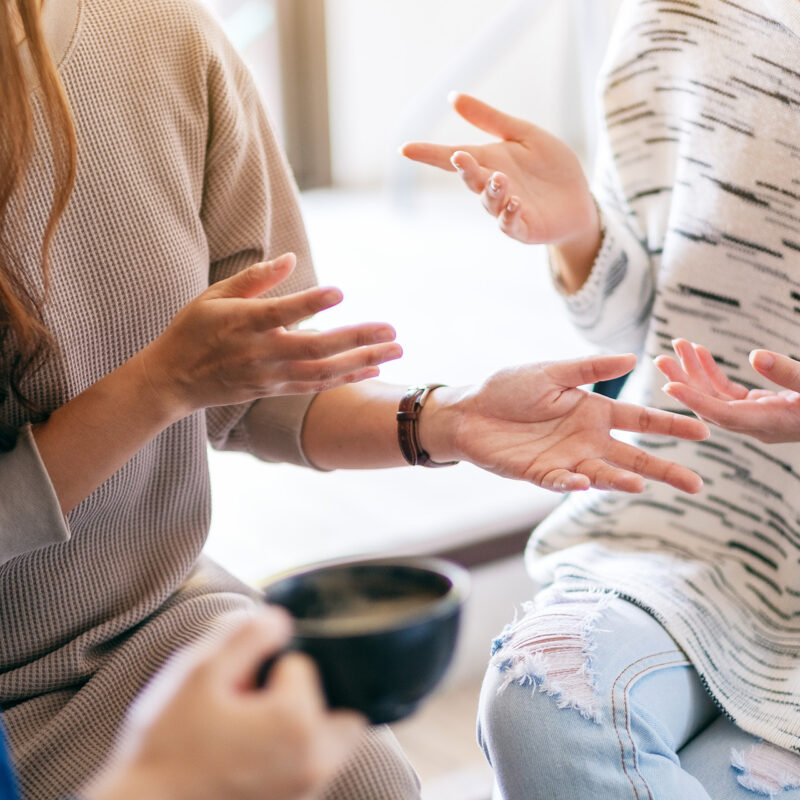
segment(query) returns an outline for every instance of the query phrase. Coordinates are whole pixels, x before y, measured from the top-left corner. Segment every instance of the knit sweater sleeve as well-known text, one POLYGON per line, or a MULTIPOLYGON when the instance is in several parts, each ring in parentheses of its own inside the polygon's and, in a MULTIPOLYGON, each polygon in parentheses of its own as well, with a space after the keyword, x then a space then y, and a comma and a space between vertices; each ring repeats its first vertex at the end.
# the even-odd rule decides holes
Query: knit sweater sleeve
MULTIPOLYGON (((316 282, 294 179, 249 72, 213 18, 199 10, 201 35, 209 51, 206 76, 208 103, 208 141, 205 164, 201 217, 208 241, 211 283, 226 278, 256 262, 272 259, 288 251, 297 254, 297 264, 293 274, 268 295, 282 295, 307 289, 316 282)), ((206 412, 209 439, 215 448, 250 452, 262 459, 308 465, 300 440, 303 419, 314 396, 310 395, 263 399, 253 403, 212 408, 206 412)))
POLYGON ((12 450, 0 454, 0 565, 17 556, 54 544, 68 540, 70 536, 69 525, 61 512, 58 498, 35 444, 30 425, 26 425, 20 431, 16 445, 12 450))
POLYGON ((586 283, 576 294, 567 295, 555 279, 556 287, 562 295, 571 321, 587 340, 606 350, 616 352, 628 351, 637 353, 642 351, 655 291, 655 280, 652 259, 642 235, 637 229, 636 218, 626 210, 626 205, 613 175, 607 174, 595 183, 595 195, 598 201, 604 233, 601 248, 586 283))

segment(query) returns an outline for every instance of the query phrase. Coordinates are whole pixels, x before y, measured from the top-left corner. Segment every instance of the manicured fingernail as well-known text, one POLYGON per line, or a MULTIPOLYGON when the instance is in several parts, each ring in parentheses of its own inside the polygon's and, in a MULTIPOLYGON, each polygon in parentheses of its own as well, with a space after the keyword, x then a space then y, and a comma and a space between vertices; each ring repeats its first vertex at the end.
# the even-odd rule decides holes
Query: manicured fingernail
POLYGON ((495 179, 491 179, 489 183, 489 191, 493 194, 497 194, 500 189, 500 185, 495 179))
POLYGON ((457 161, 455 157, 452 157, 450 160, 454 168, 459 172, 463 172, 463 168, 457 161))
POLYGON ((513 213, 519 208, 519 203, 517 199, 513 199, 508 202, 506 209, 509 213, 513 213))

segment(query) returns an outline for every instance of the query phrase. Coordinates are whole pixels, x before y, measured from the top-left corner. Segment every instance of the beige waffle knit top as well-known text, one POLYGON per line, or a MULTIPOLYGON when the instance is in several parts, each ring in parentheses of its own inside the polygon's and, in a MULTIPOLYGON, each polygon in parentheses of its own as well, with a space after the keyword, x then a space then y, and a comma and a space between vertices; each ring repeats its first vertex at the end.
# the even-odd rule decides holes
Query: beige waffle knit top
MULTIPOLYGON (((54 409, 117 367, 160 334, 177 311, 210 284, 253 263, 291 250, 298 254, 298 267, 279 292, 304 289, 315 282, 293 181, 248 73, 212 18, 191 0, 50 0, 45 5, 45 29, 76 120, 79 162, 75 190, 57 233, 52 253, 52 293, 45 316, 60 350, 28 384, 31 395, 54 409)), ((224 614, 246 605, 243 587, 207 567, 195 567, 209 528, 210 502, 206 445, 249 451, 264 459, 305 463, 299 434, 310 398, 288 398, 198 412, 165 430, 64 519, 20 407, 8 400, 0 412, 21 428, 17 448, 0 456, 0 702, 26 797, 52 797, 71 790, 102 761, 126 704, 175 647, 199 636, 224 614)), ((26 191, 13 210, 10 229, 21 264, 38 275, 40 246, 51 200, 52 170, 45 137, 34 158, 26 191)))

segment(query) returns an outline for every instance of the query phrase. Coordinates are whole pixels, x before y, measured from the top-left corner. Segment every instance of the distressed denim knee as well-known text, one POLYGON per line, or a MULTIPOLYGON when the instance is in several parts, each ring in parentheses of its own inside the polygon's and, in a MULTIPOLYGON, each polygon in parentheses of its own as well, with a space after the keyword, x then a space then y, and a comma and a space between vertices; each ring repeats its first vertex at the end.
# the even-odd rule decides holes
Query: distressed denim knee
POLYGON ((674 749, 717 713, 681 650, 652 616, 610 593, 565 592, 554 587, 537 596, 495 641, 482 692, 479 716, 479 740, 493 768, 504 800, 613 797, 617 800, 659 799, 710 800, 700 783, 681 769, 674 749), (671 706, 682 698, 703 708, 687 712, 687 720, 671 712, 671 706), (641 711, 631 694, 644 684, 645 706, 655 705, 652 716, 641 711), (658 686, 651 682, 658 675, 658 686))

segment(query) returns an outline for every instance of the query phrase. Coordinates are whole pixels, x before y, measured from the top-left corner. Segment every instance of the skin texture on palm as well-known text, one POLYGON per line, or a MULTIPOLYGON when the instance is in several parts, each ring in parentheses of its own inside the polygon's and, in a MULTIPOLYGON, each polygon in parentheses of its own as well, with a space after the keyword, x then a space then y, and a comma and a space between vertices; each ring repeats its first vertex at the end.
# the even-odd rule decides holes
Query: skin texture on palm
POLYGON ((784 355, 765 350, 755 350, 750 355, 750 362, 755 371, 784 389, 775 391, 763 390, 751 390, 727 377, 706 347, 679 338, 672 343, 677 357, 659 356, 655 361, 656 366, 669 381, 663 391, 693 411, 703 420, 731 431, 747 435, 765 443, 800 442, 800 363, 784 355))
POLYGON ((483 207, 497 219, 500 229, 510 237, 527 244, 549 244, 553 246, 554 257, 568 291, 576 291, 585 280, 601 244, 601 231, 598 211, 579 160, 573 151, 556 137, 529 122, 507 114, 469 95, 453 94, 450 99, 455 109, 467 122, 499 139, 491 144, 451 146, 422 142, 404 144, 400 152, 410 159, 449 171, 457 171, 468 188, 480 196, 483 207))
POLYGON ((691 470, 653 455, 611 436, 614 430, 670 436, 690 440, 704 440, 709 431, 699 420, 615 401, 579 387, 627 374, 636 364, 635 356, 628 354, 522 366, 500 371, 478 386, 461 389, 445 387, 431 394, 438 404, 429 418, 422 416, 420 431, 422 445, 440 459, 464 459, 501 476, 526 481, 559 492, 582 490, 592 487, 638 493, 644 490, 644 477, 664 482, 686 492, 695 493, 702 489, 702 479, 691 470), (452 444, 449 451, 442 449, 437 436, 447 436, 452 444))

